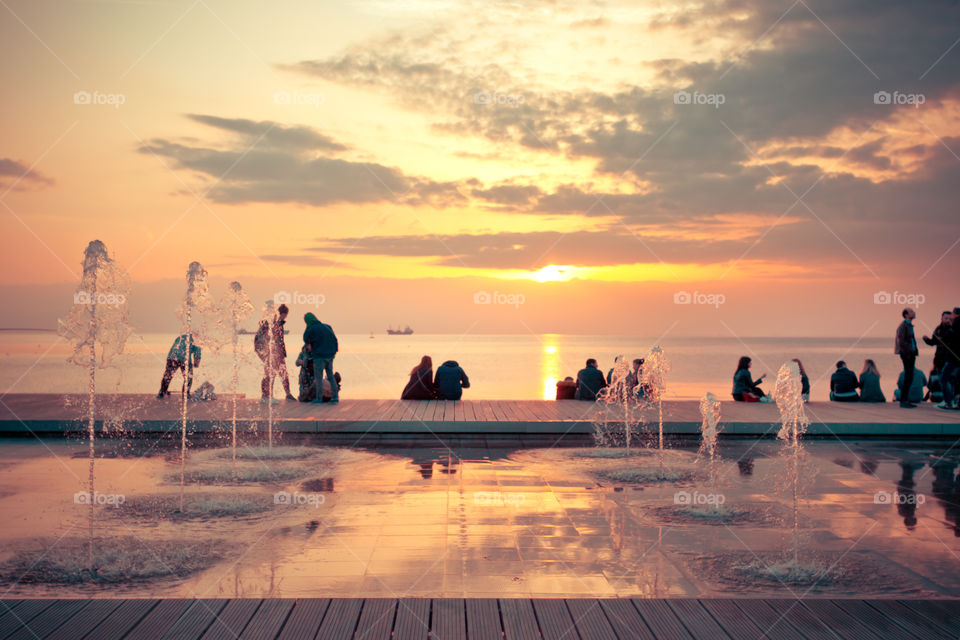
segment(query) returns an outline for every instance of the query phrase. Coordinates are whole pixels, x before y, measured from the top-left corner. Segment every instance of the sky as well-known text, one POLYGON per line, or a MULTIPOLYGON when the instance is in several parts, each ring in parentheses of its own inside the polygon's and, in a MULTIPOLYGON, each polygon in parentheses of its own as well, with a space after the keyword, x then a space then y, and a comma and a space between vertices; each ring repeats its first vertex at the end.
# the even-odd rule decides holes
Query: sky
POLYGON ((954 1, 733 0, 716 2, 474 2, 357 0, 349 3, 188 0, 4 0, 0 5, 0 84, 0 326, 52 326, 68 312, 86 242, 100 238, 131 276, 130 315, 139 331, 173 331, 187 265, 197 259, 208 269, 215 292, 239 279, 256 303, 287 296, 296 315, 312 310, 341 331, 363 333, 407 323, 420 332, 753 336, 884 336, 894 332, 902 305, 917 306, 922 329, 935 325, 942 309, 960 305, 960 214, 960 4, 954 1))

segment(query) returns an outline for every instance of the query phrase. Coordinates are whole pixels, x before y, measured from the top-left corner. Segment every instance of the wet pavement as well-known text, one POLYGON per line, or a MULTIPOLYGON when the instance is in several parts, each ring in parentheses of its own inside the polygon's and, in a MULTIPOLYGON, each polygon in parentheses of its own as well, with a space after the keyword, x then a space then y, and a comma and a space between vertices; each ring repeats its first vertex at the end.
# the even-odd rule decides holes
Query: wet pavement
MULTIPOLYGON (((584 458, 572 450, 436 449, 327 452, 316 459, 251 462, 266 467, 299 469, 296 480, 187 488, 187 492, 288 495, 265 514, 183 521, 124 516, 122 503, 107 515, 97 511, 97 536, 132 535, 147 540, 208 540, 224 549, 224 560, 189 577, 107 586, 6 584, 4 597, 69 595, 230 597, 397 596, 463 597, 792 595, 808 589, 735 575, 737 565, 769 565, 793 554, 792 482, 784 476, 775 441, 734 441, 721 444, 720 481, 710 487, 705 474, 690 482, 639 485, 606 480, 605 469, 655 467, 655 453, 624 459, 584 458), (683 510, 719 494, 725 506, 765 516, 716 522, 708 517, 683 517, 683 510)), ((941 442, 808 442, 800 515, 800 558, 846 573, 813 588, 812 595, 960 596, 960 454, 941 442)), ((87 467, 83 445, 51 440, 33 441, 0 441, 0 539, 7 555, 42 540, 82 537, 86 532, 87 506, 75 504, 74 493, 84 490, 87 467)), ((176 493, 177 456, 139 448, 132 457, 97 458, 97 491, 104 494, 130 496, 176 493)), ((666 466, 703 469, 693 450, 668 451, 666 466)), ((213 452, 194 453, 190 464, 219 465, 213 452)))

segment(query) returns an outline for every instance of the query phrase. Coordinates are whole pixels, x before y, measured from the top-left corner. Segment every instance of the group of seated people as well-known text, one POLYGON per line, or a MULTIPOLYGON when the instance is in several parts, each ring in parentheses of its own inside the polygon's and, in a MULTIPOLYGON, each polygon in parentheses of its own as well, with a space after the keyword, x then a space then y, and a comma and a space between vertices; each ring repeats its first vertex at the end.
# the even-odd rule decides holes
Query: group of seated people
POLYGON ((420 363, 411 370, 409 380, 401 395, 401 399, 408 400, 460 400, 464 389, 470 387, 470 381, 463 368, 454 360, 448 360, 438 367, 435 376, 433 372, 432 358, 428 355, 424 355, 420 363))
MULTIPOLYGON (((880 384, 880 373, 874 359, 866 359, 859 377, 841 360, 836 363, 836 369, 830 379, 830 400, 838 402, 856 402, 883 403, 887 401, 880 384)), ((910 388, 906 394, 906 401, 913 403, 929 401, 940 403, 943 399, 939 373, 936 369, 932 369, 928 379, 921 370, 915 371, 910 388)), ((904 375, 902 371, 898 376, 897 387, 894 391, 894 401, 900 402, 904 395, 904 375)))
MULTIPOLYGON (((585 362, 585 367, 578 372, 576 380, 569 376, 557 382, 556 400, 574 399, 588 401, 594 401, 603 396, 613 383, 616 363, 621 361, 622 356, 618 356, 615 361, 615 366, 609 370, 606 376, 600 371, 596 358, 590 358, 585 362)), ((642 382, 642 369, 644 362, 644 358, 637 358, 632 361, 632 366, 624 379, 624 387, 627 397, 643 398, 649 391, 642 382)))

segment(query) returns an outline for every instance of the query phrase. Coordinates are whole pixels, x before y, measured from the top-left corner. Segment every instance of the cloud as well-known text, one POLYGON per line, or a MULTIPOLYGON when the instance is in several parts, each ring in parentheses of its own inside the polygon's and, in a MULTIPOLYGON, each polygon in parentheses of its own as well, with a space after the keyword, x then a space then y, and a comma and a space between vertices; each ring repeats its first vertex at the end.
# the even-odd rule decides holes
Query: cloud
POLYGON ((10 180, 0 180, 0 185, 6 186, 8 183, 15 189, 24 181, 35 186, 52 186, 55 182, 53 179, 33 169, 18 161, 8 158, 0 158, 0 179, 5 178, 13 178, 10 180))

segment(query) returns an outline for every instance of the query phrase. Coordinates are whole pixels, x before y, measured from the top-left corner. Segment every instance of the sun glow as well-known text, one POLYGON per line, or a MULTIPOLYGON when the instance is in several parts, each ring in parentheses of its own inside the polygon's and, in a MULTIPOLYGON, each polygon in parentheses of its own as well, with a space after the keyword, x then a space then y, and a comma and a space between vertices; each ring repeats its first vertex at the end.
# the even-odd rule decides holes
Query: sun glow
POLYGON ((532 274, 530 278, 538 282, 548 282, 567 281, 575 277, 585 270, 581 268, 561 265, 549 265, 532 274))

